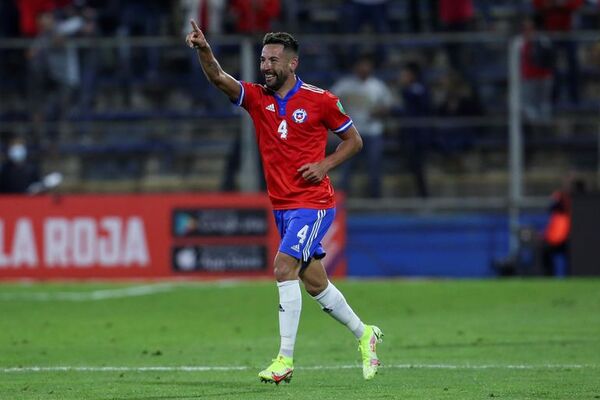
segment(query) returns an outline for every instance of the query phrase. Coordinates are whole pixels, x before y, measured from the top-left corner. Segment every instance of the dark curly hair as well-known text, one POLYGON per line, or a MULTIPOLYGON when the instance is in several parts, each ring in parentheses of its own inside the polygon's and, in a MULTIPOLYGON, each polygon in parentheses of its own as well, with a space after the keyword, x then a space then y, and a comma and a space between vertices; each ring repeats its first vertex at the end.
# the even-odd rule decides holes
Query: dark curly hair
POLYGON ((299 49, 299 45, 295 38, 290 34, 286 32, 271 32, 264 35, 263 41, 263 46, 269 44, 279 44, 283 45, 285 50, 290 50, 297 55, 299 49))

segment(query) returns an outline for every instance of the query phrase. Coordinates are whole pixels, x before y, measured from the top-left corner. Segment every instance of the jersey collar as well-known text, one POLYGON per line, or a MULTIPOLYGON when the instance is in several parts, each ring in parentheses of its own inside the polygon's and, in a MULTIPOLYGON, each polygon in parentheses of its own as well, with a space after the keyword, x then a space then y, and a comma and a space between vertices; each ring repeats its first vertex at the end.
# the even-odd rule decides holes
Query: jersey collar
POLYGON ((284 98, 279 97, 276 92, 272 91, 271 90, 271 94, 275 99, 278 105, 279 116, 285 116, 286 112, 286 105, 288 101, 300 88, 303 83, 300 78, 296 75, 296 83, 292 89, 288 92, 284 98))

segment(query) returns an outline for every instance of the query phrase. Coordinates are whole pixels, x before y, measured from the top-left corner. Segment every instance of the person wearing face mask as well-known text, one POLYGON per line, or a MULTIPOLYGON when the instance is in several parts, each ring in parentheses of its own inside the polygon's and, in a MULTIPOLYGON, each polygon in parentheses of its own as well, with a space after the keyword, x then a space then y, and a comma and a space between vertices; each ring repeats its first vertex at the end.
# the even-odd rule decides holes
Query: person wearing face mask
POLYGON ((7 147, 5 160, 0 169, 0 194, 11 194, 26 193, 31 184, 40 181, 39 169, 27 159, 27 148, 24 140, 20 138, 15 138, 10 140, 7 147))

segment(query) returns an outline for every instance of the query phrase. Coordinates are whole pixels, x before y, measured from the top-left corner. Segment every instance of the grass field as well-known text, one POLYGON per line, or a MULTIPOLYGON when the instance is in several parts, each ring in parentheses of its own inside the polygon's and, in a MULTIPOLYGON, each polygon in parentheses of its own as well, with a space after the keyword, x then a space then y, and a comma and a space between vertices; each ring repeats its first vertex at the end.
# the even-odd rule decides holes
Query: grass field
POLYGON ((337 283, 363 320, 380 325, 386 336, 378 351, 384 365, 374 381, 363 382, 355 340, 344 328, 320 310, 314 301, 305 295, 296 352, 294 377, 290 385, 266 385, 259 382, 256 373, 268 364, 278 349, 277 290, 272 282, 221 283, 19 284, 0 283, 0 399, 313 399, 600 399, 600 280, 385 281, 349 281, 337 283))

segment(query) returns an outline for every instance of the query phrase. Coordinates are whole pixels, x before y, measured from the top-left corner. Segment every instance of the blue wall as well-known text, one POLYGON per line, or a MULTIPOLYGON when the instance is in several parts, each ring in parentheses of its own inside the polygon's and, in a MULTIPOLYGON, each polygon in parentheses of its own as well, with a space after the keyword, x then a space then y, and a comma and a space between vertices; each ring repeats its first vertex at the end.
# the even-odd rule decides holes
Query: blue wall
MULTIPOLYGON (((440 216, 421 216, 394 214, 348 215, 348 237, 347 252, 349 264, 348 275, 364 277, 391 276, 464 277, 487 277, 495 275, 491 265, 492 260, 506 257, 508 252, 508 219, 506 214, 480 213, 440 216)), ((546 220, 544 213, 524 215, 521 223, 541 230, 546 220)))

